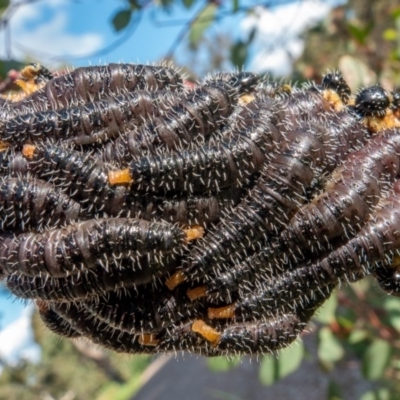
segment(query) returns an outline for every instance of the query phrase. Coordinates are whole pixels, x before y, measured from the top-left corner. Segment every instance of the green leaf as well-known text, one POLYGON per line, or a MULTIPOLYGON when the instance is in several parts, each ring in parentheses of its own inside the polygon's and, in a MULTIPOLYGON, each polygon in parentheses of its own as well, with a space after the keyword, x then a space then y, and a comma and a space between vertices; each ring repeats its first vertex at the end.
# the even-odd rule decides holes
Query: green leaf
POLYGON ((290 348, 283 349, 277 356, 264 356, 261 362, 259 373, 259 378, 262 384, 268 386, 273 384, 279 380, 294 372, 301 364, 305 353, 304 346, 300 341, 299 343, 290 348))
POLYGON ((386 298, 383 304, 384 309, 387 311, 388 319, 388 321, 393 328, 400 331, 400 298, 397 298, 393 296, 386 298))
POLYGON ((299 367, 302 362, 304 354, 304 346, 302 342, 298 342, 291 347, 283 350, 278 354, 277 359, 276 368, 277 366, 277 378, 281 379, 290 374, 294 372, 299 367))
POLYGON ((321 362, 328 367, 333 363, 339 361, 344 355, 344 349, 339 341, 334 335, 329 327, 322 327, 318 333, 318 341, 319 339, 318 348, 318 356, 321 362))
POLYGON ((212 23, 215 17, 217 9, 217 5, 213 3, 210 3, 203 9, 196 20, 193 24, 190 31, 189 36, 189 44, 192 49, 196 49, 206 30, 212 23))
POLYGON ((386 368, 390 360, 391 352, 391 347, 389 343, 381 339, 375 339, 369 346, 364 354, 362 365, 362 371, 365 378, 371 380, 376 380, 380 379, 383 375, 386 368))
POLYGON ((327 400, 341 400, 342 398, 340 388, 336 382, 332 380, 329 381, 327 396, 327 400))
POLYGON ((117 31, 118 32, 126 28, 130 21, 132 14, 132 10, 130 9, 124 9, 119 11, 114 15, 114 16, 112 20, 112 24, 116 32, 117 31))
POLYGON ((277 379, 276 378, 276 358, 271 355, 267 355, 262 358, 260 365, 259 372, 259 378, 261 383, 267 386, 269 386, 275 383, 277 379))
POLYGON ((232 0, 232 3, 233 13, 236 13, 238 11, 239 7, 239 0, 232 0))
POLYGON ((183 0, 183 4, 187 9, 191 8, 192 4, 193 6, 194 0, 183 0))
POLYGON ((237 367, 240 362, 241 358, 239 357, 228 358, 223 356, 219 357, 216 357, 208 359, 207 362, 209 369, 215 372, 225 372, 237 367))
POLYGON ((319 310, 316 316, 315 317, 318 321, 324 324, 329 324, 335 321, 335 313, 338 305, 337 294, 335 291, 330 297, 323 305, 319 310))
POLYGON ((354 329, 350 334, 348 338, 349 345, 350 344, 355 344, 361 342, 365 340, 369 337, 369 335, 368 331, 359 329, 354 329))
POLYGON ((390 398, 390 393, 389 389, 385 388, 381 388, 373 391, 369 391, 363 394, 360 398, 360 400, 389 400, 390 398))
POLYGON ((349 24, 348 27, 349 32, 351 35, 356 40, 361 44, 365 44, 367 40, 367 38, 373 27, 373 24, 369 24, 365 26, 358 26, 353 24, 349 24))
POLYGON ((400 16, 400 8, 397 8, 393 10, 391 14, 392 18, 395 19, 399 18, 400 16))
POLYGON ((5 60, 0 60, 0 77, 4 78, 6 77, 8 72, 13 69, 19 71, 17 70, 21 70, 27 64, 23 63, 19 62, 20 61, 11 60, 3 61, 5 60))
POLYGON ((232 64, 240 68, 243 67, 247 59, 248 53, 248 48, 246 44, 240 41, 239 41, 232 45, 230 53, 230 57, 232 64))
POLYGON ((390 28, 385 30, 382 35, 383 39, 387 41, 393 41, 397 40, 397 31, 394 29, 390 28))

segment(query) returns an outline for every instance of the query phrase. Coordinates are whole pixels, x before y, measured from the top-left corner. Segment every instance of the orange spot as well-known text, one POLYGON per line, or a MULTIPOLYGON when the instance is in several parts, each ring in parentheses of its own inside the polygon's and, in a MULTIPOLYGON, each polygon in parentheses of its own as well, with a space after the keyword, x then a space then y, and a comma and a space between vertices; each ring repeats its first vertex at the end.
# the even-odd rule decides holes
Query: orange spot
POLYGON ((389 129, 398 128, 400 127, 400 121, 395 113, 391 110, 387 110, 383 117, 371 116, 364 118, 364 124, 371 132, 376 133, 389 129))
POLYGON ((1 141, 0 142, 0 151, 4 151, 8 148, 9 148, 10 145, 8 143, 1 141))
POLYGON ((188 242, 196 239, 202 238, 204 235, 204 227, 200 226, 194 226, 185 230, 186 238, 186 239, 188 242))
POLYGON ((232 304, 227 306, 216 308, 209 308, 208 311, 208 317, 211 319, 230 319, 234 317, 235 315, 235 304, 232 304))
POLYGON ((155 335, 151 334, 143 334, 141 335, 140 335, 138 340, 139 344, 146 346, 156 346, 159 344, 159 340, 155 338, 155 335))
POLYGON ((323 91, 323 95, 324 99, 329 102, 334 110, 338 112, 344 109, 344 105, 340 97, 335 91, 328 89, 323 91))
POLYGON ((133 180, 131 176, 128 168, 126 169, 115 171, 110 171, 108 174, 109 183, 112 185, 122 184, 133 183, 133 180))
POLYGON ((213 328, 205 323, 203 320, 196 320, 192 325, 192 331, 198 333, 202 336, 207 340, 214 344, 219 341, 221 334, 213 328))
POLYGON ((166 285, 170 291, 171 290, 172 290, 180 284, 185 281, 186 277, 182 271, 179 270, 166 280, 166 285))
POLYGON ((36 146, 27 144, 26 143, 23 147, 22 152, 23 156, 24 156, 29 159, 32 159, 34 155, 35 149, 36 151, 36 146))
POLYGON ((399 257, 398 255, 394 257, 392 262, 391 267, 396 268, 398 268, 400 265, 400 255, 399 257))
POLYGON ((206 296, 207 292, 207 290, 205 286, 201 286, 193 289, 189 289, 187 292, 187 295, 191 301, 193 301, 199 298, 206 296))
POLYGON ((255 98, 256 97, 250 94, 245 94, 241 96, 240 96, 238 100, 239 105, 246 105, 252 102, 255 98))

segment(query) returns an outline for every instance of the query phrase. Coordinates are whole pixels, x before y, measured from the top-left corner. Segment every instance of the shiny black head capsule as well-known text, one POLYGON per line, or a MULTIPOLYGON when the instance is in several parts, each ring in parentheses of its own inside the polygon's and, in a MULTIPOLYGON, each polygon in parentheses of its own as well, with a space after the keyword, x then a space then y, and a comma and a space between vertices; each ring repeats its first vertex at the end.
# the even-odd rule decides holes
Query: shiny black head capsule
POLYGON ((355 109, 358 114, 362 116, 381 116, 385 114, 385 110, 390 106, 390 98, 388 92, 379 85, 375 85, 364 89, 360 91, 356 97, 355 102, 355 109))
POLYGON ((330 73, 324 76, 321 85, 322 89, 330 89, 335 91, 339 96, 344 103, 347 103, 351 95, 351 90, 343 76, 340 72, 333 72, 335 73, 330 73))

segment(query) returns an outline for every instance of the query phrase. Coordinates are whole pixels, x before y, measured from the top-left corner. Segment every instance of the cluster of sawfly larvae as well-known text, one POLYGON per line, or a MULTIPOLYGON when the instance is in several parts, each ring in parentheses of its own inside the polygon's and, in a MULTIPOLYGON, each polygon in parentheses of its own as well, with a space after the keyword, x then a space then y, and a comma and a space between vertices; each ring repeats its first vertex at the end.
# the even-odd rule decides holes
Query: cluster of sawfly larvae
POLYGON ((300 335, 315 312, 341 282, 353 282, 372 274, 385 292, 396 295, 400 294, 400 155, 400 91, 389 92, 379 86, 366 87, 353 95, 339 72, 327 73, 320 84, 311 83, 297 87, 262 79, 255 74, 243 72, 217 74, 189 89, 179 72, 168 66, 117 64, 82 68, 57 76, 35 63, 21 70, 20 92, 0 99, 0 280, 17 297, 34 300, 45 326, 60 335, 71 338, 83 337, 115 351, 133 353, 188 351, 209 356, 273 352, 290 344, 300 335))

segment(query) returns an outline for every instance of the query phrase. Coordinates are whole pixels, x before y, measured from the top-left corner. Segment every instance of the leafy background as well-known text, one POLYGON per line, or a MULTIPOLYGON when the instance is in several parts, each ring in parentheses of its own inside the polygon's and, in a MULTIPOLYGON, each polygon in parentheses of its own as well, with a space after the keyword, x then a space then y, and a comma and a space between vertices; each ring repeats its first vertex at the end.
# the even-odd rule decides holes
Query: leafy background
MULTIPOLYGON (((325 393, 325 399, 347 399, 347 387, 341 387, 334 379, 335 373, 347 366, 358 369, 366 384, 361 400, 387 400, 400 398, 400 299, 384 295, 372 280, 367 279, 350 286, 343 283, 313 320, 312 325, 302 341, 276 355, 259 357, 257 367, 258 380, 267 388, 305 366, 305 361, 317 357, 320 375, 328 378, 325 393), (310 350, 310 339, 315 345, 315 350, 310 350)), ((363 0, 350 0, 333 8, 325 18, 301 34, 305 45, 301 56, 292 59, 292 75, 284 78, 300 82, 311 79, 318 81, 327 69, 340 69, 353 89, 380 81, 388 90, 400 84, 400 7, 397 1, 388 0, 370 2, 367 7, 363 0)), ((160 362, 158 357, 117 355, 82 342, 62 340, 44 329, 37 316, 33 313, 32 322, 35 340, 41 346, 42 356, 38 363, 21 360, 17 365, 9 365, 0 359, 3 370, 0 376, 0 400, 49 399, 76 400, 82 399, 121 400, 130 399, 148 381, 144 377, 156 362, 160 362)), ((186 57, 184 69, 194 80, 215 69, 240 68, 248 66, 259 48, 257 25, 240 37, 228 35, 216 29, 220 21, 234 14, 257 17, 260 5, 238 0, 227 1, 167 0, 122 0, 120 9, 109 17, 109 22, 115 31, 129 38, 130 29, 140 23, 142 13, 150 8, 159 10, 173 20, 176 2, 189 10, 197 10, 183 25, 171 48, 165 51, 164 59, 176 60, 177 48, 184 49, 186 57)), ((15 89, 14 82, 17 72, 28 60, 41 60, 34 54, 27 54, 24 60, 0 59, 0 93, 15 89)), ((207 361, 209 369, 216 374, 226 374, 241 367, 245 361, 238 358, 215 358, 207 361)), ((13 12, 19 3, 0 0, 0 30, 6 30, 13 12)), ((214 394, 212 398, 238 398, 228 393, 214 394)), ((269 2, 263 6, 274 6, 276 2, 269 2)))

